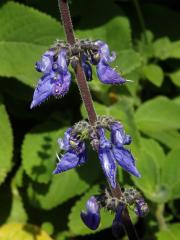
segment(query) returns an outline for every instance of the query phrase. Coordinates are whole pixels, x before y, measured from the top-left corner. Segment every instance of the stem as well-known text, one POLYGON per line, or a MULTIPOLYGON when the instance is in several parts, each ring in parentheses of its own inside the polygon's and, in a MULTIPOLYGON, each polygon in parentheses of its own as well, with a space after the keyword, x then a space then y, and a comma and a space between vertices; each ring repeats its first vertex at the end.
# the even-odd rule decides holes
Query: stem
POLYGON ((144 18, 140 7, 139 2, 138 0, 133 0, 134 5, 136 9, 137 14, 141 28, 143 33, 144 41, 147 45, 148 43, 148 38, 147 40, 146 30, 144 18))
MULTIPOLYGON (((91 95, 85 76, 83 69, 80 63, 78 63, 78 64, 75 71, 77 80, 78 87, 84 104, 87 112, 90 124, 93 125, 97 119, 96 113, 94 108, 92 99, 91 95)), ((75 38, 69 9, 68 2, 67 0, 58 0, 61 16, 62 22, 68 43, 72 45, 75 43, 75 38)), ((122 220, 129 239, 130 240, 138 240, 138 238, 134 227, 129 216, 128 211, 129 210, 125 209, 122 215, 122 220)), ((122 194, 120 186, 117 182, 116 184, 116 188, 114 189, 111 188, 110 183, 109 185, 113 196, 117 198, 120 198, 122 194)))
POLYGON ((157 209, 155 213, 157 221, 158 221, 159 229, 162 230, 167 229, 167 225, 165 221, 163 213, 164 213, 164 209, 165 205, 163 204, 158 204, 157 207, 157 209))

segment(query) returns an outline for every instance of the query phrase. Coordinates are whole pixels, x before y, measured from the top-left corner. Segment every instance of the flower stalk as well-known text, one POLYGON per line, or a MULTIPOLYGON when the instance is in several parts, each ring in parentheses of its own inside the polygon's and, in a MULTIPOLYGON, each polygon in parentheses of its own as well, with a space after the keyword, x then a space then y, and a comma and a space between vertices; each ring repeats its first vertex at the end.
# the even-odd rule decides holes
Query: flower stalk
MULTIPOLYGON (((81 97, 85 106, 88 116, 89 122, 92 126, 97 120, 97 116, 94 108, 91 94, 87 83, 83 69, 80 62, 78 62, 75 68, 75 70, 77 82, 81 97)), ((75 38, 69 9, 68 2, 67 0, 58 0, 61 17, 62 22, 68 43, 71 45, 75 44, 75 38)), ((129 239, 131 240, 135 240, 139 239, 137 235, 136 231, 131 221, 127 208, 126 207, 122 214, 122 222, 129 239)), ((110 182, 109 185, 110 189, 112 196, 113 196, 119 199, 122 195, 122 192, 120 186, 116 180, 116 187, 114 188, 111 187, 110 182)))

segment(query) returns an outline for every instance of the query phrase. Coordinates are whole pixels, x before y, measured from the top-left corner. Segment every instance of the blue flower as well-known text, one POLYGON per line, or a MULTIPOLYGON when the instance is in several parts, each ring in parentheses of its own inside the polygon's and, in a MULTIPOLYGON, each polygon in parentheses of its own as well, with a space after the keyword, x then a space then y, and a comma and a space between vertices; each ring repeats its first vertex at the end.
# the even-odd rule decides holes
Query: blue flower
POLYGON ((81 165, 85 163, 87 160, 87 156, 86 149, 84 141, 78 139, 76 135, 72 135, 72 128, 69 128, 65 133, 63 139, 58 139, 58 142, 60 149, 66 151, 62 156, 61 159, 57 154, 57 157, 59 161, 57 164, 56 168, 53 173, 56 174, 63 172, 81 165))
POLYGON ((135 212, 137 216, 142 217, 144 217, 148 212, 149 211, 147 203, 145 202, 143 198, 139 198, 141 199, 137 199, 135 203, 134 212, 135 212))
POLYGON ((65 49, 61 49, 56 62, 55 60, 54 62, 54 55, 53 51, 47 51, 42 57, 41 61, 37 63, 36 64, 36 69, 39 71, 43 72, 44 74, 39 80, 34 92, 33 99, 30 108, 32 108, 40 104, 45 101, 48 97, 52 96, 59 97, 63 97, 68 91, 70 86, 71 80, 71 75, 69 71, 68 70, 66 58, 66 54, 67 54, 65 49))
POLYGON ((126 135, 126 134, 122 125, 118 122, 113 122, 115 123, 111 124, 110 128, 111 132, 111 142, 118 147, 123 147, 123 145, 129 145, 131 143, 131 139, 132 140, 130 135, 126 135))
POLYGON ((109 64, 107 63, 114 61, 116 57, 115 53, 113 52, 111 56, 110 53, 109 48, 107 44, 101 41, 96 41, 95 43, 99 48, 98 47, 98 52, 100 56, 100 60, 96 67, 98 77, 100 81, 106 84, 122 84, 126 82, 126 80, 122 77, 119 74, 115 69, 111 68, 109 64))
POLYGON ((88 59, 86 55, 84 54, 83 53, 82 60, 82 66, 87 80, 90 81, 92 80, 92 68, 88 61, 88 59))
POLYGON ((98 203, 96 197, 93 196, 87 201, 86 206, 86 212, 82 211, 81 214, 81 218, 85 225, 89 228, 93 230, 96 230, 98 227, 100 223, 100 208, 98 203))
POLYGON ((137 177, 141 177, 135 165, 135 160, 129 150, 126 149, 122 146, 130 143, 130 138, 125 133, 120 124, 118 129, 118 124, 116 122, 113 129, 113 125, 112 128, 111 136, 112 142, 106 139, 104 129, 99 129, 99 148, 98 153, 101 164, 104 172, 108 180, 112 187, 113 188, 117 187, 116 186, 116 173, 117 171, 116 162, 125 170, 133 175, 137 177))
POLYGON ((49 50, 45 52, 41 59, 41 61, 36 62, 35 67, 37 71, 42 72, 45 74, 50 73, 50 72, 52 69, 53 60, 54 52, 53 50, 49 50))
POLYGON ((100 139, 98 154, 101 164, 101 165, 106 176, 112 187, 115 188, 116 186, 116 173, 117 169, 114 155, 113 154, 111 142, 106 139, 104 129, 99 129, 99 133, 100 139))

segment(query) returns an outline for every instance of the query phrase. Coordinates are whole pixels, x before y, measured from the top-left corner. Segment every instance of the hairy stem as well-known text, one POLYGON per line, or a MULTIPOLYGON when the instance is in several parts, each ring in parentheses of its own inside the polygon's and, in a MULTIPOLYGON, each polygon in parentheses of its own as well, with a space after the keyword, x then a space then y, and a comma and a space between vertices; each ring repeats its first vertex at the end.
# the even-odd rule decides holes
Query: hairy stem
MULTIPOLYGON (((78 87, 84 104, 87 112, 90 124, 93 125, 97 119, 96 113, 94 108, 92 99, 91 95, 85 76, 83 69, 80 63, 79 62, 75 70, 78 87)), ((68 2, 67 0, 58 0, 62 23, 64 27, 64 29, 68 43, 72 45, 75 43, 75 38, 69 9, 68 2)), ((125 210, 122 217, 123 223, 129 239, 132 240, 137 240, 138 238, 134 227, 129 216, 128 211, 126 208, 125 210)), ((118 183, 117 182, 116 187, 117 188, 112 189, 110 185, 111 192, 114 197, 120 198, 122 194, 121 189, 118 183)))

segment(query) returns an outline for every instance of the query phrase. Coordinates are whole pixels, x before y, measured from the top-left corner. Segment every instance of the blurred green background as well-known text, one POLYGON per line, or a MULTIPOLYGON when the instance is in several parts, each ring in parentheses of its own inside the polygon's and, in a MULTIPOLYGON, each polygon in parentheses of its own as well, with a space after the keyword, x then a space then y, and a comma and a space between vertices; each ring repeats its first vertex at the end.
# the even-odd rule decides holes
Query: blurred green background
MULTIPOLYGON (((56 164, 57 138, 63 136, 65 129, 86 116, 74 78, 69 93, 61 100, 50 99, 39 107, 32 110, 29 108, 34 88, 40 75, 34 69, 34 64, 56 39, 63 39, 64 35, 62 26, 59 21, 60 17, 56 1, 48 0, 29 0, 5 1, 1 0, 0 5, 0 226, 0 239, 5 240, 44 240, 48 239, 63 240, 113 239, 111 235, 111 227, 113 215, 107 212, 102 212, 102 221, 99 229, 95 232, 90 231, 80 220, 80 211, 85 208, 85 203, 90 195, 98 193, 98 185, 105 181, 96 154, 89 150, 89 162, 82 167, 53 177, 52 172, 56 164)), ((139 1, 133 0, 71 0, 70 5, 76 36, 80 38, 100 39, 106 41, 112 50, 116 51, 117 59, 114 64, 125 77, 134 81, 123 86, 106 86, 100 83, 94 72, 93 81, 89 83, 92 93, 97 113, 111 115, 122 122, 126 130, 133 138, 131 149, 137 160, 137 166, 143 178, 139 179, 131 177, 119 168, 118 177, 122 186, 135 185, 143 194, 150 207, 150 213, 143 219, 138 219, 129 211, 141 239, 180 240, 180 207, 179 203, 180 191, 180 173, 179 169, 180 153, 180 50, 180 2, 173 0, 156 0, 139 1)), ((122 239, 126 238, 122 229, 122 239)))

